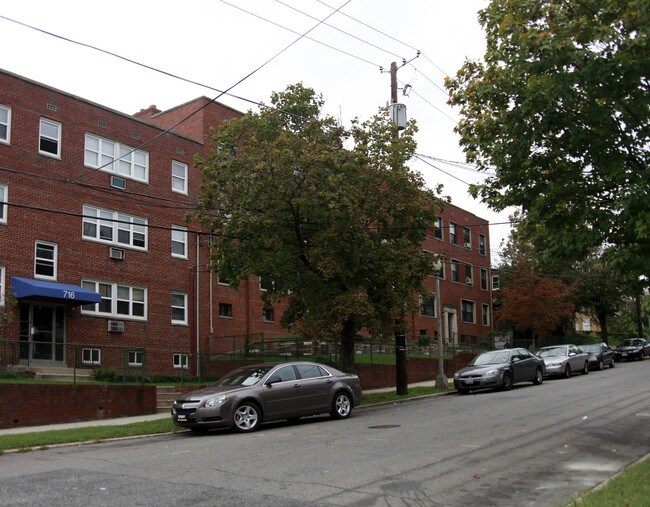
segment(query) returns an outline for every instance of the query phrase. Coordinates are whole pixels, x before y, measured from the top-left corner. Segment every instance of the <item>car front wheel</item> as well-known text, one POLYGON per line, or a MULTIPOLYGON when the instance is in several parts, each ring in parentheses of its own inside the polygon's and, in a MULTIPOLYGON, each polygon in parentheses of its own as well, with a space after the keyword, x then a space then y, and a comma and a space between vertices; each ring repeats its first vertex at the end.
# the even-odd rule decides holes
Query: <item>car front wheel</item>
POLYGON ((610 368, 614 368, 615 364, 615 361, 613 357, 610 364, 610 368))
POLYGON ((571 376, 571 368, 569 364, 567 364, 565 368, 564 375, 565 378, 570 378, 571 376))
POLYGON ((257 404, 250 402, 244 402, 238 406, 235 412, 233 420, 235 430, 239 432, 251 432, 257 430, 261 422, 261 411, 257 404))
POLYGON ((542 384, 543 380, 543 375, 542 370, 541 368, 537 368, 535 376, 533 380, 533 384, 535 385, 539 385, 542 384))
POLYGON ((513 388, 513 384, 512 377, 509 373, 505 373, 503 377, 503 390, 510 390, 513 388))
POLYGON ((345 392, 341 391, 336 394, 332 404, 332 408, 330 414, 332 418, 337 419, 343 419, 348 418, 350 414, 352 409, 352 402, 350 396, 345 392))
POLYGON ((601 358, 598 363, 598 370, 604 370, 605 367, 604 362, 601 358))

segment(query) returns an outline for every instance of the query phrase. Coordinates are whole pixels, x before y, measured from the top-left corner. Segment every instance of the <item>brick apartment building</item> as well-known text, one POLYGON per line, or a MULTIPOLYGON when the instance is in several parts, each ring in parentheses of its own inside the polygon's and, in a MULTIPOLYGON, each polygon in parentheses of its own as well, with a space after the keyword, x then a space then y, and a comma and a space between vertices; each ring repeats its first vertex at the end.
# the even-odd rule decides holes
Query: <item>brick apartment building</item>
MULTIPOLYGON (((238 111, 203 97, 163 112, 152 106, 130 116, 0 69, 0 309, 14 317, 0 324, 0 367, 45 363, 66 366, 125 366, 137 371, 146 359, 148 373, 173 374, 181 369, 194 373, 196 366, 190 358, 197 352, 217 353, 231 350, 234 337, 251 336, 280 337, 288 334, 278 323, 283 309, 281 304, 269 309, 262 304, 260 280, 253 276, 235 290, 208 269, 210 238, 195 224, 184 220, 198 198, 200 173, 193 165, 194 154, 208 154, 207 133, 226 118, 242 116, 238 111)), ((492 327, 488 222, 452 205, 447 206, 423 247, 446 257, 441 273, 443 336, 455 344, 477 343, 492 327)), ((412 334, 434 336, 438 329, 435 299, 422 299, 420 312, 411 316, 412 334)), ((435 292, 434 276, 425 282, 435 292)))

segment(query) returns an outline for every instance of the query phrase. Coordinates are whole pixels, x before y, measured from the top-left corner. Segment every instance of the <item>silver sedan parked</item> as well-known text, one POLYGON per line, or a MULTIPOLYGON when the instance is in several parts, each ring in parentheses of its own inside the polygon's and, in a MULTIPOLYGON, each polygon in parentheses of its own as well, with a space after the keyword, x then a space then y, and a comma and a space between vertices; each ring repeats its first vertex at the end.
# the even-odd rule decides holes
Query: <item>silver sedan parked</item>
POLYGON ((222 427, 231 427, 240 432, 254 431, 264 422, 279 420, 296 420, 301 417, 328 413, 335 419, 348 418, 353 408, 361 402, 362 392, 359 377, 353 374, 344 373, 330 366, 309 362, 292 362, 276 364, 260 364, 239 368, 221 378, 212 386, 191 392, 174 401, 171 413, 174 424, 195 431, 200 431, 222 427))
POLYGON ((589 355, 573 344, 560 345, 544 347, 539 350, 537 355, 543 359, 546 365, 546 374, 549 376, 563 376, 568 379, 575 372, 580 372, 583 374, 589 374, 589 355))

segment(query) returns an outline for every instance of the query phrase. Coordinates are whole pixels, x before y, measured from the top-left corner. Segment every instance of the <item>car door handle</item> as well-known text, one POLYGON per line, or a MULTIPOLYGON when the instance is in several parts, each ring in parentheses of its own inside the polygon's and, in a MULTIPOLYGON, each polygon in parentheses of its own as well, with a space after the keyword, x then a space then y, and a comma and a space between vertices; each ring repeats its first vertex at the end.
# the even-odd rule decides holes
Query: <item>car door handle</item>
POLYGON ((297 383, 293 386, 295 390, 295 388, 299 388, 301 387, 300 384, 297 383))

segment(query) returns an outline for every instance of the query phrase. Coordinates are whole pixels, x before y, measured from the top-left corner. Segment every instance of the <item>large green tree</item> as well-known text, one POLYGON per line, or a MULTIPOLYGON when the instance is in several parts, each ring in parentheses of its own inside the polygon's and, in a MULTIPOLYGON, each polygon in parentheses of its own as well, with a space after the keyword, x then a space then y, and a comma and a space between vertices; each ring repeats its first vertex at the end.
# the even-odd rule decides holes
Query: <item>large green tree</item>
POLYGON ((650 246, 650 0, 493 0, 478 16, 485 31, 487 46, 483 61, 467 61, 448 84, 450 103, 460 107, 461 119, 457 128, 467 159, 481 169, 496 171, 484 183, 473 188, 473 193, 498 211, 514 205, 522 211, 521 230, 545 256, 579 260, 602 245, 617 246, 609 251, 625 259, 625 268, 646 275, 650 246))
POLYGON ((349 368, 354 364, 354 337, 362 328, 376 335, 392 335, 422 287, 422 281, 432 270, 432 258, 421 249, 427 228, 431 228, 442 202, 435 191, 426 188, 423 178, 408 168, 407 163, 415 151, 415 123, 410 123, 400 135, 384 109, 366 123, 355 122, 348 132, 334 118, 320 114, 324 100, 310 88, 297 84, 272 95, 272 106, 224 122, 213 134, 214 154, 198 161, 203 177, 197 217, 215 234, 213 263, 216 269, 235 284, 253 274, 267 281, 269 302, 282 297, 288 304, 280 322, 303 336, 340 341, 342 366, 349 368))

